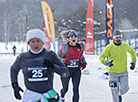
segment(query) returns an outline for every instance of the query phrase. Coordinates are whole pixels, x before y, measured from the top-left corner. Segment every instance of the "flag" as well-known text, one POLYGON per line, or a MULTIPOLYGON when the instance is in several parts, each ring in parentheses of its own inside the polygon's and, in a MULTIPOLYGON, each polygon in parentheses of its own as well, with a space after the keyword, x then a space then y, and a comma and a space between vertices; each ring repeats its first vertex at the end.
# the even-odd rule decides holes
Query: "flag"
POLYGON ((111 41, 113 36, 114 24, 114 16, 113 5, 113 1, 111 0, 106 0, 106 45, 108 45, 111 41))
MULTIPOLYGON (((44 24, 42 24, 46 27, 44 28, 43 26, 44 31, 45 30, 47 38, 46 39, 47 43, 49 41, 49 45, 51 41, 52 44, 55 51, 56 50, 55 41, 55 32, 54 21, 52 11, 49 5, 47 5, 49 4, 44 1, 41 1, 42 10, 43 12, 44 24)), ((45 48, 46 47, 48 43, 46 44, 45 48)))
POLYGON ((26 29, 28 32, 29 28, 28 17, 26 13, 26 29))
POLYGON ((48 38, 47 29, 46 31, 45 21, 43 21, 43 26, 42 30, 45 32, 46 36, 45 40, 44 47, 49 50, 50 48, 50 39, 48 38))
POLYGON ((85 48, 86 46, 85 53, 88 54, 93 55, 94 53, 94 40, 93 25, 93 0, 88 0, 87 12, 86 19, 86 33, 85 38, 86 36, 85 45, 86 45, 85 48))

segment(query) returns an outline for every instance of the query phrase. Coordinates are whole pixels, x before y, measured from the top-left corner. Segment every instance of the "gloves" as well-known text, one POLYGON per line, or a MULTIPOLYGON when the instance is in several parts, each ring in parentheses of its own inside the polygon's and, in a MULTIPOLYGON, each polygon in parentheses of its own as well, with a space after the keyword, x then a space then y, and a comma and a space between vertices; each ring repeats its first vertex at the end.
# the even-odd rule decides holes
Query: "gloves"
POLYGON ((135 63, 133 62, 132 62, 130 68, 132 71, 135 67, 135 63))
POLYGON ((69 63, 69 58, 64 58, 63 61, 63 63, 69 63))
POLYGON ((43 62, 46 67, 53 69, 54 67, 54 65, 50 60, 44 59, 44 62, 43 62))
POLYGON ((82 68, 83 71, 86 67, 87 63, 85 63, 87 62, 83 63, 82 68))
POLYGON ((113 60, 109 62, 108 61, 107 66, 111 67, 112 65, 113 67, 113 62, 112 64, 113 60))
POLYGON ((22 97, 21 97, 20 93, 21 92, 19 91, 24 92, 21 88, 21 87, 18 86, 17 81, 16 83, 12 83, 12 86, 14 90, 14 94, 15 98, 21 100, 22 97))

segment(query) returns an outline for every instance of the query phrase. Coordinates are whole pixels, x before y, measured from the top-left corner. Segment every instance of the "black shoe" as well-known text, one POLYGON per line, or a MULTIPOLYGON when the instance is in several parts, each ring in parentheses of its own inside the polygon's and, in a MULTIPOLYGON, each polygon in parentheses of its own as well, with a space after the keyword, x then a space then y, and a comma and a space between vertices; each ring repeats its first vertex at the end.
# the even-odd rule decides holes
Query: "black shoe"
POLYGON ((122 102, 122 96, 119 96, 119 102, 122 102))

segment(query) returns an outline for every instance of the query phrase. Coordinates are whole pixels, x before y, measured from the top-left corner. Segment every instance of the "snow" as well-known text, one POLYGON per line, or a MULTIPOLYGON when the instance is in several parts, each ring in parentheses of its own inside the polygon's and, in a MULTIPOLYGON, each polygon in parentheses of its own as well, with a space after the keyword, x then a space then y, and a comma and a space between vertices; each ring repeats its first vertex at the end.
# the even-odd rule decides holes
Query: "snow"
MULTIPOLYGON (((87 67, 85 71, 82 71, 82 76, 80 84, 80 101, 78 102, 112 102, 112 98, 109 86, 108 85, 108 79, 103 79, 103 73, 107 71, 107 68, 103 65, 101 64, 99 60, 99 56, 95 55, 89 55, 85 56, 88 64, 87 67), (86 70, 87 72, 88 70, 89 74, 85 73, 86 70)), ((10 67, 18 55, 14 56, 11 54, 1 55, 0 53, 0 76, 1 74, 0 81, 0 98, 1 102, 22 102, 20 101, 15 99, 13 93, 13 91, 10 84, 10 67)), ((123 95, 123 102, 138 102, 138 98, 137 100, 138 94, 138 70, 137 65, 135 70, 129 70, 130 62, 131 59, 129 55, 128 59, 128 63, 129 81, 130 89, 127 94, 123 95)), ((54 87, 57 92, 60 92, 61 87, 61 83, 60 78, 57 74, 55 74, 54 81, 54 87)), ((72 102, 72 84, 70 80, 69 90, 66 95, 65 100, 66 98, 66 102, 72 102)), ((19 77, 19 84, 25 91, 25 88, 23 82, 23 77, 21 72, 20 70, 19 77)), ((22 46, 18 46, 16 43, 18 49, 19 48, 22 46)), ((23 96, 23 92, 21 95, 23 96)), ((12 50, 9 51, 12 52, 12 50)), ((2 48, 1 45, 0 47, 2 48)))
POLYGON ((18 43, 20 42, 11 42, 7 44, 1 42, 0 45, 0 53, 12 53, 13 51, 12 52, 12 47, 15 45, 17 48, 16 53, 20 53, 26 51, 27 49, 27 44, 23 42, 18 43))

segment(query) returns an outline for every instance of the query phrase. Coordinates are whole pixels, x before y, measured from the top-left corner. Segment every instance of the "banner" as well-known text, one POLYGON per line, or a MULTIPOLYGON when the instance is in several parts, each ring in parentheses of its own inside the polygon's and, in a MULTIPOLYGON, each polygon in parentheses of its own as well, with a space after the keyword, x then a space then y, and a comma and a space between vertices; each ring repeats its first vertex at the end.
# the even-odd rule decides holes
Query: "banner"
POLYGON ((111 41, 113 36, 114 24, 114 16, 113 5, 113 1, 111 0, 106 0, 106 45, 108 45, 111 41))
POLYGON ((30 30, 29 29, 28 17, 26 13, 26 31, 30 30))
POLYGON ((45 33, 46 31, 46 38, 47 36, 46 41, 46 45, 45 43, 46 46, 45 47, 49 49, 50 49, 50 43, 51 41, 54 49, 55 50, 56 49, 55 46, 55 30, 53 16, 52 11, 50 7, 45 1, 41 1, 41 3, 43 14, 44 20, 43 29, 45 33), (49 47, 48 45, 49 43, 49 47))
POLYGON ((91 55, 95 54, 94 53, 94 40, 93 25, 93 0, 88 0, 87 12, 86 19, 86 36, 85 34, 86 38, 85 43, 86 47, 85 45, 86 48, 85 50, 86 52, 84 53, 91 55))
POLYGON ((43 26, 42 30, 44 31, 46 35, 44 47, 49 50, 50 48, 50 39, 48 38, 47 29, 46 31, 45 21, 43 21, 43 26))

